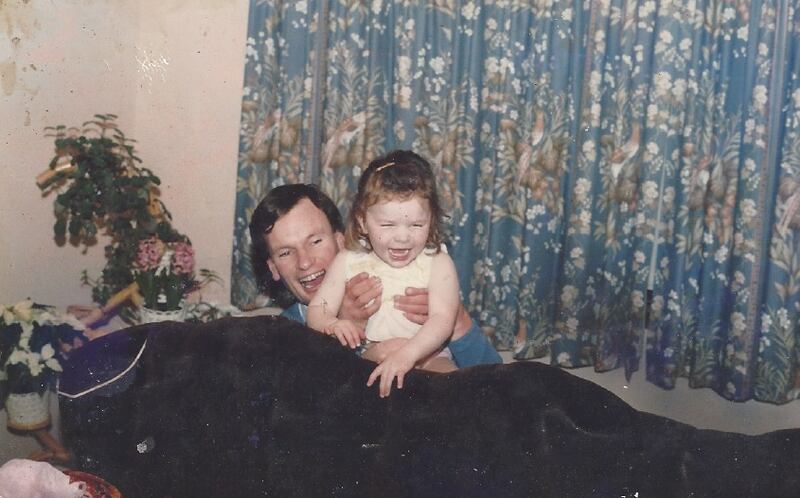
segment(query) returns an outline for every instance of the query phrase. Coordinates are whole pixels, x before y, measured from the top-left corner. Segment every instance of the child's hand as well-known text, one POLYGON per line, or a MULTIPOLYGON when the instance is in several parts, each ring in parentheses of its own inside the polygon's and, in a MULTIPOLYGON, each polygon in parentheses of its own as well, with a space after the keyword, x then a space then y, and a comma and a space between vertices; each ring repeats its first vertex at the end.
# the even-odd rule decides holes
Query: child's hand
POLYGON ((403 347, 408 343, 409 339, 405 338, 397 337, 375 343, 371 346, 362 354, 362 358, 378 363, 382 363, 391 354, 403 347))
POLYGON ((340 342, 342 346, 348 346, 352 349, 357 348, 365 338, 365 333, 363 329, 350 320, 336 320, 329 325, 323 328, 323 333, 330 335, 335 335, 340 342))
POLYGON ((396 376, 397 380, 397 388, 402 389, 405 374, 413 368, 415 364, 414 357, 402 348, 389 356, 373 370, 367 382, 369 388, 379 377, 381 378, 379 392, 380 397, 387 397, 390 393, 393 381, 396 376))

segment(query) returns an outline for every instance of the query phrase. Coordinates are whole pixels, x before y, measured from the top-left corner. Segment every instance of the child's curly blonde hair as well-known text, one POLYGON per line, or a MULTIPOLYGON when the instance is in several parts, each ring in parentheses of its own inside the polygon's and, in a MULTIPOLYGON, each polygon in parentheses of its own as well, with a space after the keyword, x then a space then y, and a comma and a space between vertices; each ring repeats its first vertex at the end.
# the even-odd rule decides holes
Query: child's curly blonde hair
POLYGON ((417 195, 428 201, 431 216, 429 233, 426 243, 426 248, 438 253, 443 242, 443 231, 441 227, 442 211, 437 191, 435 178, 430 165, 424 158, 411 151, 395 150, 370 162, 359 181, 357 193, 349 213, 345 231, 345 244, 348 249, 356 251, 372 251, 367 234, 362 231, 367 209, 376 203, 396 199, 405 200, 417 195))

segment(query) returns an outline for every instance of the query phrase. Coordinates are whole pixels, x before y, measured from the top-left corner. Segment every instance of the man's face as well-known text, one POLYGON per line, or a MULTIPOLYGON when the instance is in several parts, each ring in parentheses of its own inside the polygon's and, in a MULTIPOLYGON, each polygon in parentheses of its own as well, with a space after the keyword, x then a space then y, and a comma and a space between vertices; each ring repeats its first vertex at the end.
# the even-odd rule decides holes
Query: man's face
POLYGON ((284 284, 301 303, 308 304, 322 283, 327 268, 343 245, 344 239, 342 234, 333 230, 325 214, 308 199, 303 197, 291 210, 276 221, 271 232, 263 236, 270 254, 267 263, 275 281, 283 280, 284 284))

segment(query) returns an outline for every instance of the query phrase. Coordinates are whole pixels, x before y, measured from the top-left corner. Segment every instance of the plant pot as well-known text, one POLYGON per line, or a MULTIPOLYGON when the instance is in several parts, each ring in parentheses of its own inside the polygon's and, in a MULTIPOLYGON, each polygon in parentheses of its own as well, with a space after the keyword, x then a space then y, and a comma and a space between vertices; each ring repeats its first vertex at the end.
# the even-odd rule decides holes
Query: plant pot
POLYGON ((162 322, 167 321, 176 321, 181 322, 185 320, 186 312, 184 308, 182 307, 176 310, 160 311, 152 309, 142 306, 139 310, 139 324, 162 322))
POLYGON ((40 429, 48 427, 51 421, 49 410, 49 389, 41 393, 34 392, 21 394, 11 393, 7 397, 5 405, 8 419, 7 424, 9 428, 24 431, 28 431, 40 429))

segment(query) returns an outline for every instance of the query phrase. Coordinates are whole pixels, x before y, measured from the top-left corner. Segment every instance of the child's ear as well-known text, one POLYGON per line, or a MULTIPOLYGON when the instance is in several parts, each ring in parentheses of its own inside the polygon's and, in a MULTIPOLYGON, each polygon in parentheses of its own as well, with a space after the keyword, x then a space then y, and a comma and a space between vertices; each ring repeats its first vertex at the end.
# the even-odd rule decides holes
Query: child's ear
POLYGON ((340 232, 335 232, 334 235, 336 245, 339 251, 345 249, 345 239, 344 235, 340 232))
POLYGON ((368 235, 365 224, 364 219, 364 217, 358 216, 356 216, 356 221, 360 232, 364 235, 368 235))

